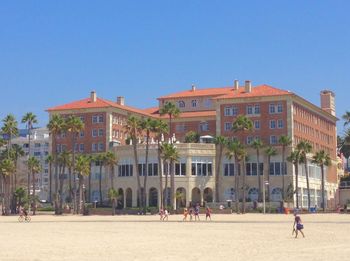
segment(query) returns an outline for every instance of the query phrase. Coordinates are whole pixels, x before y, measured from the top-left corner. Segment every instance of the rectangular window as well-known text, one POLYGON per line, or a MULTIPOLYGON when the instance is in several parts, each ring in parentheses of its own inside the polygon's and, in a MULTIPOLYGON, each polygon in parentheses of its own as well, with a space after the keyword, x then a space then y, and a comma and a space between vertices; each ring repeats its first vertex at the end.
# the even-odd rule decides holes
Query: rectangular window
POLYGON ((251 169, 251 164, 250 163, 246 163, 246 175, 250 176, 251 174, 252 176, 251 169))
POLYGON ((97 137, 98 135, 98 130, 97 129, 93 129, 92 132, 92 137, 97 137))
POLYGON ((82 122, 84 123, 85 121, 85 117, 83 116, 81 116, 79 117, 82 122))
POLYGON ((99 115, 98 117, 98 121, 99 123, 103 123, 104 121, 103 115, 99 115))
POLYGON ((41 144, 39 143, 35 143, 35 148, 40 148, 41 146, 41 144))
POLYGON ((225 122, 224 129, 226 131, 231 131, 232 127, 232 123, 230 122, 225 122))
POLYGON ((270 129, 275 129, 276 127, 276 121, 274 120, 270 120, 270 129))
POLYGON ((252 174, 253 176, 257 176, 257 163, 250 163, 253 165, 251 166, 252 174))
POLYGON ((280 162, 275 162, 275 175, 281 175, 281 166, 280 162))
POLYGON ((148 176, 153 176, 153 164, 151 163, 152 164, 148 164, 148 174, 147 172, 148 176))
POLYGON ((280 119, 277 121, 277 125, 279 129, 281 129, 285 126, 283 126, 283 121, 284 120, 280 119))
POLYGON ((278 113, 282 113, 283 111, 283 107, 282 103, 278 103, 277 107, 277 111, 278 113))
POLYGON ((92 123, 97 123, 98 121, 98 117, 99 116, 95 115, 93 116, 92 117, 92 123))
POLYGON ((274 114, 275 112, 275 104, 269 104, 269 112, 270 114, 274 114))
POLYGON ((158 176, 158 163, 154 163, 153 166, 153 176, 158 176))
POLYGON ((249 105, 246 107, 246 112, 248 115, 252 115, 253 113, 253 106, 249 105))
POLYGON ((224 164, 224 176, 234 176, 234 164, 232 163, 228 163, 224 164))
POLYGON ((237 116, 238 114, 238 107, 234 106, 232 108, 232 116, 237 116))
POLYGON ((97 143, 92 143, 92 149, 91 147, 92 152, 96 152, 97 151, 97 147, 98 147, 97 143))
POLYGON ((272 162, 271 161, 269 169, 269 173, 270 175, 274 175, 274 163, 272 162))
POLYGON ((196 174, 196 163, 192 163, 191 166, 191 173, 194 177, 196 174))
POLYGON ((84 137, 85 134, 84 131, 80 131, 80 134, 79 135, 81 138, 84 137))
POLYGON ((205 131, 209 131, 209 126, 207 122, 204 122, 200 123, 200 131, 204 132, 205 131))
POLYGON ((79 145, 80 144, 76 143, 75 142, 74 147, 75 152, 78 152, 79 150, 79 145))
POLYGON ((270 137, 270 144, 277 144, 277 137, 273 135, 271 136, 270 137))
POLYGON ((104 134, 104 129, 98 129, 98 136, 103 136, 104 134))
POLYGON ((197 100, 193 100, 191 101, 192 107, 197 107, 197 100))
POLYGON ((260 129, 260 120, 255 120, 254 123, 254 128, 256 129, 260 129))
POLYGON ((254 114, 260 114, 260 105, 255 105, 254 108, 254 114))
POLYGON ((231 116, 232 115, 231 111, 232 113, 232 107, 225 107, 224 112, 224 116, 231 116))
POLYGON ((84 144, 80 144, 79 146, 79 150, 80 152, 84 152, 84 144))
POLYGON ((34 156, 41 156, 41 152, 34 152, 34 156))
POLYGON ((253 136, 248 136, 247 139, 247 141, 246 141, 249 146, 253 141, 254 137, 253 139, 253 136))

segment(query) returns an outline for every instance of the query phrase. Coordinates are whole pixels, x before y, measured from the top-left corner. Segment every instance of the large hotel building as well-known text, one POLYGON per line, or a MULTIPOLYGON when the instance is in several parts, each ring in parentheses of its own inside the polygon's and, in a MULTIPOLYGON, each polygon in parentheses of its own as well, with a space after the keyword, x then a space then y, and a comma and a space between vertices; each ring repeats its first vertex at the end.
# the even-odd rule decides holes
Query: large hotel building
MULTIPOLYGON (((239 197, 235 190, 233 162, 224 156, 220 173, 215 173, 216 152, 214 143, 184 143, 185 134, 191 131, 198 132, 200 136, 225 136, 231 139, 236 137, 247 146, 249 158, 246 164, 247 201, 255 201, 258 196, 257 160, 256 151, 248 146, 256 138, 261 139, 266 146, 274 146, 277 150, 277 155, 271 157, 270 169, 267 165, 267 156, 262 152, 260 158, 260 167, 265 179, 269 179, 268 193, 272 202, 280 202, 282 195, 282 163, 281 146, 278 141, 281 135, 288 135, 292 140, 292 144, 287 148, 286 155, 290 154, 296 144, 303 140, 309 141, 312 145, 313 151, 324 150, 329 154, 332 160, 332 165, 326 168, 326 196, 329 209, 335 207, 338 181, 337 170, 335 105, 333 92, 326 90, 320 92, 320 106, 315 105, 294 93, 267 85, 252 86, 251 81, 245 81, 242 87, 236 80, 232 86, 219 88, 197 88, 193 86, 188 90, 159 97, 157 107, 146 109, 134 108, 126 105, 124 97, 118 97, 114 102, 98 97, 96 92, 91 92, 90 97, 48 109, 49 114, 74 115, 80 117, 85 124, 85 128, 76 140, 75 149, 78 153, 95 154, 111 150, 117 154, 118 166, 115 170, 115 186, 121 194, 119 207, 132 207, 137 205, 137 193, 136 168, 142 171, 147 166, 149 175, 146 191, 148 206, 158 206, 160 197, 159 184, 159 169, 156 151, 156 143, 152 140, 148 166, 145 165, 145 145, 141 138, 138 150, 140 155, 139 166, 134 166, 132 146, 125 144, 127 136, 123 128, 129 116, 167 120, 167 116, 160 116, 159 111, 167 102, 173 102, 181 111, 180 117, 174 119, 169 136, 176 137, 180 158, 175 165, 175 189, 182 196, 174 199, 181 206, 196 203, 234 201, 239 197), (251 119, 254 127, 253 131, 237 134, 232 132, 232 123, 238 115, 245 115, 251 119), (219 198, 215 199, 215 175, 219 175, 219 198)), ((311 153, 310 156, 309 169, 311 205, 321 206, 321 172, 319 167, 311 163, 311 153)), ((299 186, 300 204, 307 208, 307 192, 304 165, 299 165, 299 186)), ((71 150, 72 146, 70 136, 63 133, 53 141, 53 151, 71 150)), ((92 201, 99 200, 99 194, 97 182, 99 177, 99 167, 95 165, 92 169, 92 186, 88 196, 92 201)), ((295 182, 295 172, 292 164, 287 162, 285 177, 285 187, 292 187, 295 182)), ((103 171, 103 200, 107 200, 107 191, 109 187, 108 171, 103 171)), ((165 141, 170 137, 166 136, 165 141)))

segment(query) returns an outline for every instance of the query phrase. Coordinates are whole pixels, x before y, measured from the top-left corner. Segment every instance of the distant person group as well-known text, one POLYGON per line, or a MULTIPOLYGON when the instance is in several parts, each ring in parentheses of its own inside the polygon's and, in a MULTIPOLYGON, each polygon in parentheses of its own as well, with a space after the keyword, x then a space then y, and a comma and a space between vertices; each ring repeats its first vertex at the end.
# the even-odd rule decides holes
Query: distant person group
MULTIPOLYGON (((184 208, 183 215, 183 221, 188 221, 188 215, 189 217, 189 221, 200 221, 200 207, 198 203, 196 206, 188 208, 184 208)), ((159 213, 161 222, 162 221, 168 221, 169 213, 170 212, 166 209, 161 209, 159 213)), ((205 216, 207 221, 209 219, 211 222, 211 214, 212 210, 208 207, 206 207, 205 210, 205 216)))

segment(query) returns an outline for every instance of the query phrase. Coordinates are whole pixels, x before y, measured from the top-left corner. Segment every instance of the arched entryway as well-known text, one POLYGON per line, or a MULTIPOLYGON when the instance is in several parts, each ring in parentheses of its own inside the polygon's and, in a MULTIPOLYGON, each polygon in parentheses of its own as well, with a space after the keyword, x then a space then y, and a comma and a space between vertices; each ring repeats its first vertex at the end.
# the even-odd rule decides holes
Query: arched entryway
POLYGON ((207 187, 207 188, 204 189, 203 194, 203 200, 206 202, 213 202, 213 191, 212 189, 207 187))
POLYGON ((201 204, 201 192, 199 188, 196 187, 192 189, 192 205, 201 204))
POLYGON ((224 192, 224 200, 226 201, 228 200, 235 201, 236 198, 235 193, 235 189, 233 188, 227 188, 224 192))
POLYGON ((277 187, 275 188, 273 188, 271 192, 271 201, 275 201, 277 202, 282 201, 282 189, 277 187))
POLYGON ((117 209, 123 209, 124 207, 124 192, 122 188, 119 188, 118 191, 118 195, 119 195, 117 199, 117 209))
POLYGON ((132 190, 131 188, 127 188, 126 191, 126 207, 131 208, 132 206, 132 190))
POLYGON ((248 195, 248 199, 251 201, 256 201, 258 200, 258 196, 259 192, 257 188, 251 188, 250 190, 249 188, 248 195))
POLYGON ((149 206, 152 207, 157 207, 158 205, 158 190, 156 188, 152 187, 151 189, 150 187, 149 194, 149 206))
POLYGON ((177 188, 175 198, 176 196, 176 204, 177 208, 184 207, 186 207, 186 192, 185 188, 181 187, 179 188, 177 188))

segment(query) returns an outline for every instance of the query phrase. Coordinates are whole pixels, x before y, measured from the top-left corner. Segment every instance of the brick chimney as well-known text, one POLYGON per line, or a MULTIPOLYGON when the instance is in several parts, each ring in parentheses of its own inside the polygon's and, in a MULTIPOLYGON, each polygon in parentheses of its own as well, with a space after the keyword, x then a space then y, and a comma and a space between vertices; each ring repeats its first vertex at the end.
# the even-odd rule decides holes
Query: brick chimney
POLYGON ((326 111, 334 116, 335 116, 335 95, 332 91, 328 90, 324 90, 320 92, 321 106, 321 108, 325 111, 326 111))
POLYGON ((91 91, 90 98, 90 102, 96 102, 97 100, 97 96, 95 91, 91 91))
POLYGON ((245 91, 246 93, 250 93, 252 91, 252 87, 251 82, 250 80, 246 80, 245 83, 245 91))
POLYGON ((234 90, 238 90, 239 88, 239 81, 238 80, 234 80, 234 90))
POLYGON ((121 105, 125 105, 125 97, 121 96, 118 96, 117 99, 117 104, 121 105))

